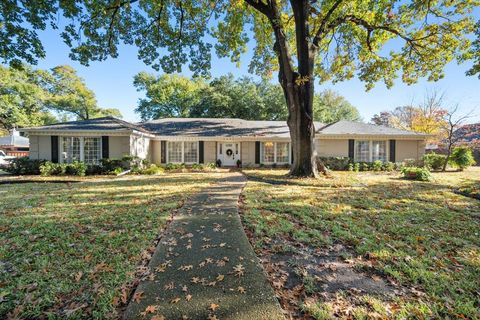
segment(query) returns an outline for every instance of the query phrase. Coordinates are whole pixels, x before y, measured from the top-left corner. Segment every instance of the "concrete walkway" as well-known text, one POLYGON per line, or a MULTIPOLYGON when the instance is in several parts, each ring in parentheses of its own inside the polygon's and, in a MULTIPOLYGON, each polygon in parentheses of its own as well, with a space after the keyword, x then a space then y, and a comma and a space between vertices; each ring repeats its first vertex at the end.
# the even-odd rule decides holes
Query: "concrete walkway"
POLYGON ((239 195, 247 180, 239 173, 223 174, 215 184, 205 189, 186 202, 164 234, 150 262, 148 280, 140 283, 124 315, 125 319, 225 319, 266 320, 285 319, 261 266, 253 251, 243 230, 237 208, 239 195))

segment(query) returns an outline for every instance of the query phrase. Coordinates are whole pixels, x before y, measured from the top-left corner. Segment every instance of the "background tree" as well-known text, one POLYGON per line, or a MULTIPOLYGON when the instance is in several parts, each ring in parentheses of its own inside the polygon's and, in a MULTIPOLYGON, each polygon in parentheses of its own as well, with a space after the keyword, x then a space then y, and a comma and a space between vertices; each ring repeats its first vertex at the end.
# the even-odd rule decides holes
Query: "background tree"
POLYGON ((47 106, 57 112, 69 115, 74 115, 77 120, 85 120, 105 116, 110 116, 121 117, 121 113, 118 109, 108 108, 99 108, 94 92, 88 88, 83 79, 77 75, 76 70, 69 66, 64 65, 53 68, 51 74, 48 78, 48 89, 51 94, 47 102, 47 106))
POLYGON ((22 66, 22 68, 16 69, 0 66, 0 130, 4 133, 16 126, 21 127, 41 125, 56 122, 56 117, 45 108, 45 104, 48 99, 48 94, 44 88, 44 78, 48 73, 41 70, 35 70, 28 66, 22 66))
POLYGON ((356 108, 342 96, 332 90, 326 90, 318 94, 315 94, 313 104, 313 112, 314 120, 319 121, 323 123, 330 123, 341 120, 361 121, 361 118, 357 108, 356 108))
POLYGON ((216 0, 164 1, 142 0, 61 1, 55 2, 41 0, 28 2, 10 1, 0 6, 1 21, 4 26, 0 31, 0 55, 7 61, 15 63, 22 59, 32 62, 45 54, 36 30, 44 30, 47 24, 58 27, 57 18, 60 13, 70 21, 61 36, 72 49, 71 57, 86 65, 92 60, 103 60, 110 56, 117 57, 119 42, 139 46, 139 59, 156 68, 161 68, 168 73, 180 70, 186 63, 196 75, 208 73, 211 59, 211 35, 218 40, 215 46, 217 54, 222 57, 229 56, 233 62, 239 63, 241 53, 245 52, 251 36, 256 41, 250 71, 269 76, 276 69, 288 108, 288 123, 290 130, 294 160, 290 173, 297 176, 316 176, 313 115, 314 79, 339 81, 357 76, 370 87, 382 79, 389 88, 400 73, 403 81, 410 84, 416 82, 419 77, 435 80, 441 79, 443 67, 455 58, 466 58, 470 45, 469 34, 475 30, 471 12, 479 0, 438 1, 364 0, 353 1, 339 0, 314 1, 310 0, 216 0), (394 41, 387 54, 383 46, 394 41))
POLYGON ((458 109, 458 105, 457 105, 446 112, 445 111, 443 124, 441 128, 445 137, 446 159, 442 169, 442 171, 446 171, 446 168, 451 156, 453 149, 461 139, 462 137, 456 133, 465 123, 466 120, 471 117, 472 111, 468 113, 461 114, 458 109))
MULTIPOLYGON (((136 110, 143 120, 155 119, 165 117, 235 118, 250 120, 281 120, 286 121, 288 117, 288 112, 281 87, 265 80, 255 81, 250 77, 242 77, 236 80, 232 74, 213 79, 209 82, 198 78, 191 79, 178 75, 163 75, 159 77, 142 72, 135 76, 134 83, 138 91, 145 92, 145 98, 140 99, 139 104, 136 110)), ((330 89, 315 95, 314 102, 314 120, 325 123, 329 123, 340 120, 360 120, 359 111, 343 97, 330 89)))
POLYGON ((16 68, 12 68, 0 66, 0 127, 5 131, 10 129, 14 126, 21 127, 34 126, 58 122, 59 119, 76 119, 80 120, 107 115, 122 116, 117 109, 105 109, 98 106, 93 91, 87 88, 83 80, 79 78, 74 69, 68 66, 55 67, 51 71, 41 70, 36 70, 27 65, 21 65, 16 68))
POLYGON ((444 105, 444 94, 440 93, 436 90, 426 93, 422 102, 418 104, 411 103, 411 105, 398 107, 391 111, 384 111, 377 114, 372 117, 371 122, 377 124, 396 128, 404 130, 410 130, 428 134, 433 136, 428 141, 432 143, 440 143, 446 136, 446 132, 442 129, 446 124, 445 116, 447 111, 444 105))

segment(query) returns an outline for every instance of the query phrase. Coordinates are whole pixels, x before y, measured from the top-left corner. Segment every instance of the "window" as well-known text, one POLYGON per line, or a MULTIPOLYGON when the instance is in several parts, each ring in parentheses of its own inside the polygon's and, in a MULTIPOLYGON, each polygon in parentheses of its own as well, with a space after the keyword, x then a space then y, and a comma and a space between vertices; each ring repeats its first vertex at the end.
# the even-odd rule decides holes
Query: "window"
POLYGON ((183 151, 182 153, 183 143, 181 142, 168 142, 168 162, 173 163, 183 163, 182 159, 183 151))
POLYGON ((100 138, 96 137, 85 137, 84 140, 84 162, 90 164, 94 164, 98 163, 101 158, 101 143, 100 138))
POLYGON ((261 145, 261 155, 262 163, 289 163, 290 158, 289 156, 290 150, 288 142, 263 142, 261 145))
POLYGON ((360 162, 372 162, 378 160, 383 161, 383 162, 387 161, 387 143, 383 139, 379 141, 355 141, 355 161, 360 162))
POLYGON ((194 163, 198 162, 197 158, 198 152, 198 144, 195 140, 194 142, 184 142, 184 161, 182 162, 189 163, 194 163))
POLYGON ((387 162, 386 141, 372 141, 372 162, 377 160, 381 160, 383 162, 387 162))
POLYGON ((72 162, 77 161, 81 161, 81 157, 80 142, 81 137, 62 137, 61 152, 61 162, 71 163, 72 162))
POLYGON ((289 161, 289 143, 285 142, 277 142, 276 145, 276 162, 279 163, 288 163, 289 161))
POLYGON ((370 154, 370 141, 356 141, 355 156, 356 161, 361 162, 369 162, 370 154))
POLYGON ((262 143, 262 162, 265 163, 274 163, 275 161, 274 143, 272 142, 266 142, 262 143))
POLYGON ((61 155, 60 162, 65 163, 71 163, 75 161, 80 161, 84 162, 88 164, 94 164, 99 162, 102 157, 101 146, 101 137, 61 137, 60 150, 61 155))

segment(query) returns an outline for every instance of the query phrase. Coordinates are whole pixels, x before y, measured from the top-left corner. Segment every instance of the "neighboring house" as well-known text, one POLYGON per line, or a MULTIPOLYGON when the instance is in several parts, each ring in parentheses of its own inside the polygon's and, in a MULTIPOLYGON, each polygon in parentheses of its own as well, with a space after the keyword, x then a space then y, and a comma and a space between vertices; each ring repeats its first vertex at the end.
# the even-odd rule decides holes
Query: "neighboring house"
MULTIPOLYGON (((250 121, 238 119, 192 118, 167 118, 134 124, 111 117, 104 117, 82 121, 76 121, 23 129, 30 136, 30 158, 35 159, 43 159, 59 162, 83 161, 89 163, 96 163, 102 158, 120 158, 125 155, 137 156, 157 164, 168 163, 182 163, 189 164, 214 162, 220 160, 223 166, 235 166, 239 159, 245 166, 253 165, 290 164, 292 159, 289 130, 285 121, 250 121)), ((316 131, 315 144, 318 155, 328 157, 349 157, 357 161, 370 162, 376 160, 399 162, 408 159, 419 159, 423 156, 428 135, 375 125, 346 121, 339 121, 328 125, 315 123, 316 131)))
POLYGON ((20 136, 19 132, 13 128, 9 136, 0 137, 0 150, 3 150, 6 154, 8 156, 21 157, 29 155, 29 139, 25 137, 20 136))

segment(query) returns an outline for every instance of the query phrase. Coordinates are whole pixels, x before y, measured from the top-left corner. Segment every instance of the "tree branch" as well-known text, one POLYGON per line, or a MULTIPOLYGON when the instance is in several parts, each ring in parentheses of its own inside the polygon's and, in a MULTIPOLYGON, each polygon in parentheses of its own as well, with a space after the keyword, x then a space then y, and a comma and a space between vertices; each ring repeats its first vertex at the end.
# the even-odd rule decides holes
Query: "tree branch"
POLYGON ((270 18, 272 13, 271 8, 271 4, 270 0, 268 0, 267 4, 264 3, 260 0, 244 0, 244 1, 255 9, 260 12, 266 16, 270 18))
MULTIPOLYGON (((329 20, 331 16, 344 0, 337 0, 333 5, 328 11, 324 18, 323 18, 319 28, 317 31, 312 43, 313 43, 314 46, 318 47, 319 42, 326 30, 325 29, 329 20)), ((311 6, 313 10, 314 8, 315 7, 311 6)), ((315 13, 319 14, 318 12, 315 13)))

